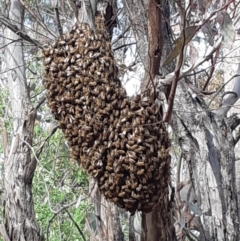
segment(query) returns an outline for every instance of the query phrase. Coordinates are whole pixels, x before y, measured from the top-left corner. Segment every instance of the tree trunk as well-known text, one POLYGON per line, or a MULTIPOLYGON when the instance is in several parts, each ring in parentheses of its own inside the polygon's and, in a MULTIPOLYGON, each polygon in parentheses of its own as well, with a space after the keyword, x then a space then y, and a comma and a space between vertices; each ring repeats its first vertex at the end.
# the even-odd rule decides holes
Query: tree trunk
POLYGON ((184 179, 189 177, 192 187, 187 196, 178 201, 179 205, 177 220, 179 226, 178 233, 179 236, 186 235, 191 235, 190 230, 196 230, 200 232, 200 240, 208 241, 219 240, 239 240, 239 220, 237 202, 236 184, 235 175, 235 167, 234 145, 231 131, 224 119, 220 119, 215 115, 204 108, 204 102, 198 97, 194 97, 183 85, 179 85, 174 105, 175 111, 172 121, 172 126, 182 152, 182 159, 186 161, 186 166, 188 166, 189 176, 185 175, 184 179))
MULTIPOLYGON (((31 159, 31 150, 35 117, 35 111, 31 109, 29 95, 26 82, 24 58, 23 51, 23 41, 14 33, 10 30, 6 28, 6 49, 5 56, 7 68, 7 78, 11 101, 11 105, 13 129, 13 136, 10 149, 5 159, 4 169, 4 197, 3 195, 4 208, 3 215, 4 221, 1 225, 1 233, 5 241, 6 240, 13 241, 18 240, 25 241, 38 241, 43 239, 36 221, 33 202, 32 191, 32 182, 33 176, 36 166, 36 158, 31 159)), ((18 0, 12 0, 9 12, 9 17, 19 29, 22 29, 24 12, 22 7, 18 0)))
POLYGON ((104 197, 104 196, 100 194, 97 183, 94 179, 91 179, 90 184, 90 195, 93 200, 94 200, 95 206, 95 210, 97 229, 97 240, 102 241, 124 241, 124 236, 121 227, 119 213, 118 207, 117 207, 112 203, 108 202, 104 197))

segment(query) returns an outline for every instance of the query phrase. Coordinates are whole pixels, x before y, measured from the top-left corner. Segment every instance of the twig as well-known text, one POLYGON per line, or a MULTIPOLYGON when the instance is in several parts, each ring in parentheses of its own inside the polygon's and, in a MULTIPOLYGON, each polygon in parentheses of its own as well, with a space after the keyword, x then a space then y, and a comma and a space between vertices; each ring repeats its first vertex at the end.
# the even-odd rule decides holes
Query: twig
POLYGON ((54 9, 55 15, 57 26, 59 33, 60 37, 61 36, 63 35, 63 32, 60 19, 59 10, 57 7, 55 8, 54 9))
POLYGON ((53 134, 54 136, 55 131, 56 132, 58 128, 58 126, 55 126, 51 131, 49 135, 45 138, 40 146, 36 152, 36 157, 38 158, 42 152, 43 148, 45 144, 50 138, 53 134))
POLYGON ((128 30, 130 29, 131 25, 130 25, 116 38, 118 39, 116 39, 112 42, 112 46, 113 45, 117 42, 122 38, 123 38, 123 37, 128 30))
POLYGON ((240 76, 239 74, 235 74, 235 75, 231 77, 228 81, 224 83, 221 87, 216 93, 210 101, 208 105, 208 109, 209 107, 210 106, 212 102, 223 89, 228 83, 236 77, 240 76))
POLYGON ((113 48, 113 51, 116 51, 127 46, 133 45, 137 43, 135 42, 131 43, 130 43, 119 46, 115 48, 113 48))
POLYGON ((36 159, 37 161, 38 163, 39 161, 39 160, 32 146, 26 141, 20 137, 20 140, 26 144, 31 150, 35 158, 35 159, 31 159, 35 161, 36 159))
POLYGON ((0 22, 15 33, 16 34, 24 40, 28 42, 32 43, 36 46, 42 49, 44 48, 42 46, 37 40, 33 39, 25 33, 21 31, 18 27, 10 22, 11 21, 4 18, 5 17, 0 16, 0 22))
POLYGON ((4 121, 0 116, 0 129, 2 132, 2 140, 3 148, 4 160, 6 160, 8 156, 8 138, 7 131, 4 125, 4 121))
POLYGON ((72 206, 77 203, 77 201, 73 201, 73 202, 65 206, 62 206, 59 210, 55 211, 52 210, 50 206, 50 210, 54 213, 52 217, 48 220, 47 233, 47 241, 49 240, 49 231, 50 225, 53 219, 61 212, 67 208, 71 206, 72 206))
POLYGON ((216 51, 216 56, 215 54, 214 60, 212 55, 211 60, 212 67, 211 65, 210 75, 209 75, 207 80, 205 84, 204 85, 203 90, 204 92, 207 87, 209 83, 212 78, 213 72, 214 74, 215 66, 217 61, 218 55, 219 57, 219 53, 220 45, 219 47, 216 51))
POLYGON ((35 14, 23 0, 19 0, 19 1, 22 5, 31 15, 43 29, 46 29, 52 36, 56 37, 56 35, 51 31, 47 27, 43 22, 44 21, 39 20, 39 19, 35 14))
POLYGON ((73 223, 76 227, 82 237, 84 241, 86 241, 86 239, 83 233, 80 228, 76 222, 72 217, 68 210, 66 208, 65 210, 67 213, 69 217, 73 223))
POLYGON ((181 49, 178 60, 176 68, 174 74, 174 78, 171 86, 170 93, 168 99, 168 108, 166 113, 164 117, 164 121, 169 122, 170 120, 173 108, 174 100, 175 95, 178 81, 180 80, 181 68, 183 64, 184 56, 184 51, 186 39, 185 30, 185 20, 184 22, 186 15, 185 17, 186 12, 185 11, 183 22, 182 40, 182 44, 181 49))
POLYGON ((47 97, 44 97, 39 100, 41 101, 39 101, 34 109, 35 111, 38 110, 41 105, 45 102, 46 98, 47 97))

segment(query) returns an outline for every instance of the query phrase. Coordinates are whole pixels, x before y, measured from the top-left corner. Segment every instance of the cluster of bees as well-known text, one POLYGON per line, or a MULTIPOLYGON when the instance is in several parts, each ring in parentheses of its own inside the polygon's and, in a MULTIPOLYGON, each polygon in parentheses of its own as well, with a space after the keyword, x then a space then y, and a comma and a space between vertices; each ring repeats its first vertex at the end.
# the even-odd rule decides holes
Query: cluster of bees
POLYGON ((71 31, 55 41, 51 46, 45 47, 43 53, 45 70, 44 85, 47 90, 47 99, 49 107, 68 141, 72 157, 93 177, 97 180, 101 193, 109 200, 132 213, 138 210, 150 212, 162 196, 167 194, 170 175, 170 162, 169 149, 170 144, 166 130, 162 121, 161 112, 150 91, 145 91, 142 95, 137 95, 131 99, 127 97, 126 92, 118 78, 118 71, 102 17, 98 16, 96 20, 96 31, 91 30, 87 23, 77 23, 71 31))

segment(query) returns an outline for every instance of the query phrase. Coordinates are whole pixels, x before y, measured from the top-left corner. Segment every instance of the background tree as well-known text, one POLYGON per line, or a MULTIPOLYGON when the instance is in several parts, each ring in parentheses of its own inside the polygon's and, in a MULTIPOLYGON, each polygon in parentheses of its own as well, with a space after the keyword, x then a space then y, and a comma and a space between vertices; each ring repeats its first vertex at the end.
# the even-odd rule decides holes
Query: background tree
POLYGON ((8 88, 11 104, 11 112, 4 107, 3 113, 10 112, 11 120, 2 119, 4 160, 5 166, 4 173, 5 179, 3 220, 0 232, 5 240, 14 240, 20 237, 24 240, 43 240, 35 220, 31 189, 33 176, 38 159, 40 164, 34 188, 35 199, 41 201, 45 205, 37 205, 37 218, 47 239, 59 237, 65 241, 69 230, 65 226, 74 225, 72 237, 81 236, 84 241, 84 235, 81 231, 86 224, 91 240, 124 240, 122 229, 125 225, 129 225, 129 240, 174 240, 173 226, 178 240, 239 240, 238 202, 236 184, 234 147, 240 138, 232 132, 239 126, 239 115, 234 115, 226 119, 227 113, 239 97, 239 89, 238 72, 233 74, 228 81, 235 80, 235 84, 231 92, 224 93, 224 85, 222 76, 218 70, 224 62, 236 34, 239 6, 235 1, 215 2, 177 2, 145 0, 136 5, 135 1, 118 1, 118 8, 115 1, 53 1, 49 3, 17 1, 5 2, 5 11, 0 18, 1 23, 6 27, 4 34, 4 47, 8 88), (120 76, 125 85, 133 74, 136 81, 136 73, 140 73, 141 90, 153 85, 159 90, 159 98, 167 103, 165 111, 165 118, 172 130, 172 156, 173 170, 172 179, 174 184, 170 192, 175 194, 175 203, 172 196, 166 196, 150 214, 130 216, 128 222, 119 215, 121 211, 101 196, 94 181, 90 181, 90 195, 95 203, 95 211, 91 210, 86 214, 85 223, 80 216, 74 215, 76 204, 86 205, 85 198, 86 190, 79 200, 75 193, 82 189, 73 185, 77 176, 86 184, 85 176, 79 171, 70 170, 68 175, 61 178, 61 173, 67 160, 67 148, 64 142, 53 141, 55 136, 60 137, 60 133, 56 131, 55 124, 44 105, 44 93, 41 84, 41 66, 26 65, 30 59, 35 58, 30 62, 40 63, 39 59, 42 43, 50 43, 73 25, 72 11, 81 21, 88 22, 94 29, 93 18, 98 4, 101 10, 107 9, 106 13, 108 26, 111 32, 117 21, 118 25, 114 31, 112 40, 115 57, 119 64, 120 76), (72 194, 60 186, 66 183, 71 183, 70 188, 72 194), (48 158, 44 153, 51 153, 53 162, 43 160, 48 158), (49 181, 40 177, 45 172, 49 172, 49 181), (11 142, 11 147, 7 146, 7 136, 11 142), (64 223, 64 217, 69 217, 69 223, 64 223), (53 144, 61 149, 51 150, 53 144), (55 188, 64 192, 62 196, 55 188), (219 99, 220 93, 225 98, 219 99), (26 49, 25 60, 23 53, 26 49))

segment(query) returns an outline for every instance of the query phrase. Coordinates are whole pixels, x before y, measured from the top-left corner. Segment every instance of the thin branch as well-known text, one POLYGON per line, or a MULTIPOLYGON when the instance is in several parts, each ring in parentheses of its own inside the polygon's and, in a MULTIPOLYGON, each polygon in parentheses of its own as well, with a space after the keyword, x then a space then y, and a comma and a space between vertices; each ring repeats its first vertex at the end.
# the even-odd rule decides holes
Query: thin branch
POLYGON ((227 95, 230 94, 235 95, 236 99, 238 96, 238 94, 236 92, 232 91, 227 91, 223 93, 221 97, 222 100, 226 94, 227 95))
POLYGON ((7 153, 8 147, 8 138, 7 131, 4 124, 4 120, 0 117, 0 129, 2 133, 2 142, 3 148, 4 160, 6 160, 8 155, 8 151, 7 153))
POLYGON ((208 105, 208 109, 209 107, 210 106, 212 102, 217 96, 224 88, 228 83, 236 77, 240 76, 239 74, 236 74, 233 76, 226 82, 220 87, 222 88, 219 88, 219 89, 210 101, 208 105))
POLYGON ((5 18, 1 16, 0 17, 0 22, 16 34, 21 38, 26 41, 32 43, 36 46, 42 49, 43 49, 42 44, 40 44, 37 40, 33 39, 25 33, 22 31, 15 25, 10 22, 10 20, 8 20, 5 18))
POLYGON ((86 241, 86 239, 83 233, 78 225, 71 215, 67 209, 64 210, 67 212, 67 213, 69 217, 73 223, 76 227, 82 237, 84 241, 86 241))
POLYGON ((113 45, 120 40, 120 39, 124 37, 125 33, 130 29, 131 25, 129 25, 116 39, 112 42, 112 46, 113 45))
POLYGON ((36 152, 36 153, 35 157, 38 158, 42 152, 44 146, 46 142, 50 139, 52 135, 54 135, 58 128, 58 126, 55 126, 51 131, 49 135, 45 138, 40 146, 36 152))
POLYGON ((60 19, 59 9, 58 8, 54 8, 55 15, 57 26, 59 33, 60 36, 64 35, 63 34, 63 32, 60 19))
POLYGON ((20 140, 26 144, 31 150, 34 156, 34 159, 31 159, 31 161, 35 161, 39 162, 39 160, 32 146, 26 141, 20 137, 20 140))
MULTIPOLYGON (((185 20, 184 22, 186 15, 185 17, 186 11, 183 17, 183 29, 181 39, 182 37, 182 44, 181 49, 177 63, 177 65, 174 74, 174 78, 171 87, 170 92, 168 98, 168 108, 166 113, 164 117, 164 121, 169 122, 170 120, 173 108, 174 100, 175 95, 178 81, 180 80, 181 68, 183 64, 184 58, 184 50, 186 41, 185 28, 185 20)), ((181 9, 180 6, 179 9, 181 9)))
POLYGON ((116 51, 120 49, 128 46, 134 45, 137 43, 135 42, 127 44, 126 44, 119 46, 115 48, 113 48, 113 51, 116 51))
MULTIPOLYGON (((180 79, 188 75, 188 73, 189 73, 204 63, 204 62, 209 60, 211 55, 218 49, 222 42, 222 37, 220 37, 215 45, 215 47, 210 51, 206 57, 201 60, 197 61, 196 63, 192 65, 188 68, 184 70, 181 71, 180 79)), ((170 85, 174 79, 174 72, 172 72, 170 73, 164 77, 160 78, 156 78, 161 84, 166 85, 170 85)))
POLYGON ((48 28, 47 27, 43 22, 44 21, 39 20, 39 19, 35 14, 23 0, 19 0, 19 1, 22 5, 30 14, 42 28, 47 30, 52 36, 56 37, 56 35, 48 28))
MULTIPOLYGON (((210 73, 207 80, 205 84, 204 83, 203 91, 205 91, 209 83, 212 78, 213 72, 214 74, 215 67, 217 60, 217 59, 219 55, 219 48, 217 51, 216 49, 216 54, 213 60, 213 55, 211 58, 211 64, 212 64, 211 68, 210 73)), ((218 47, 220 48, 220 46, 218 47)))
POLYGON ((49 233, 50 225, 53 219, 61 212, 67 208, 71 206, 72 206, 78 202, 76 200, 71 203, 67 205, 61 207, 59 210, 55 211, 52 210, 50 206, 50 210, 54 213, 52 217, 48 220, 47 233, 47 241, 49 240, 49 233))
POLYGON ((45 102, 46 98, 47 97, 44 97, 39 100, 41 101, 39 101, 34 109, 35 111, 38 110, 41 105, 45 102))

